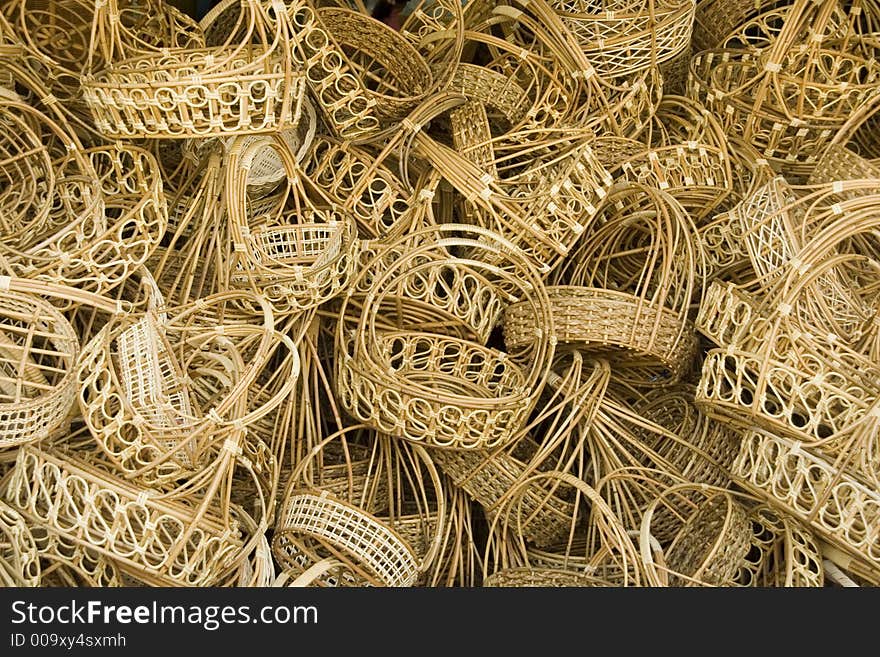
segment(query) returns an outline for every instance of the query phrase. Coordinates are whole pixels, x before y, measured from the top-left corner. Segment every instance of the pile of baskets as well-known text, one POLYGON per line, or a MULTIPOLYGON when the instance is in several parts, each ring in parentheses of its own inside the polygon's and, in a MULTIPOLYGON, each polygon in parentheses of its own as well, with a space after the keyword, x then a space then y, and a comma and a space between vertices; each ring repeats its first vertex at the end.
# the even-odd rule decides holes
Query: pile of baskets
POLYGON ((368 5, 340 0, 223 0, 198 22, 161 0, 1 0, 0 5, 0 583, 13 586, 880 586, 880 36, 875 5, 831 0, 492 1, 411 0, 398 27, 374 18, 368 5))

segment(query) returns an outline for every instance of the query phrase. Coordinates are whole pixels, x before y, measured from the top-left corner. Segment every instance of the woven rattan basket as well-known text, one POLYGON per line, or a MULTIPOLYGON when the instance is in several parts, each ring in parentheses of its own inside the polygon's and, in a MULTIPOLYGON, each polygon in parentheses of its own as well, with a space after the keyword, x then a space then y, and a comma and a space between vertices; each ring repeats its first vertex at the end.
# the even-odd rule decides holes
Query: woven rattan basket
POLYGON ((565 25, 579 42, 598 75, 611 78, 628 74, 667 62, 689 47, 695 7, 694 0, 632 2, 628 0, 598 2, 588 2, 581 0, 551 0, 552 4, 565 25))
POLYGON ((437 447, 484 449, 510 442, 536 402, 551 363, 554 343, 546 328, 553 325, 539 275, 515 246, 486 230, 460 225, 445 225, 419 231, 379 252, 354 283, 354 290, 369 281, 369 291, 357 314, 349 319, 348 299, 341 309, 337 330, 336 387, 341 405, 356 418, 389 435, 437 447), (505 303, 522 300, 532 307, 535 330, 532 342, 504 351, 483 344, 505 303), (395 300, 415 296, 416 306, 431 317, 438 332, 413 331, 395 300), (479 255, 489 252, 496 258, 504 252, 505 268, 483 264, 479 255), (470 334, 468 340, 444 331, 444 323, 470 334), (468 257, 450 256, 451 250, 462 250, 468 257), (406 243, 411 246, 397 257, 406 243))
POLYGON ((669 488, 646 509, 641 523, 640 542, 641 552, 647 568, 655 572, 657 580, 668 581, 669 586, 708 585, 713 586, 728 585, 733 581, 742 566, 750 547, 752 532, 745 509, 731 494, 722 489, 702 488, 689 484, 669 488), (652 520, 659 509, 663 508, 675 514, 688 507, 688 512, 681 520, 680 528, 665 551, 665 566, 660 567, 655 563, 649 540, 652 534, 652 520))
POLYGON ((832 461, 812 450, 805 449, 800 442, 762 431, 752 431, 745 434, 739 454, 732 468, 732 474, 737 483, 755 494, 766 498, 775 506, 805 523, 819 537, 844 553, 875 581, 880 575, 880 497, 875 486, 866 485, 847 472, 845 460, 832 461))
POLYGON ((32 524, 44 526, 52 534, 112 558, 122 571, 129 572, 137 578, 158 585, 187 586, 210 585, 236 567, 242 557, 246 540, 235 522, 227 523, 219 516, 183 503, 159 499, 148 491, 130 484, 84 460, 48 447, 28 446, 20 448, 17 465, 8 479, 5 494, 7 501, 32 524))
POLYGON ((230 455, 240 452, 243 442, 260 440, 246 433, 247 426, 273 410, 291 393, 299 368, 298 353, 291 340, 275 332, 272 313, 265 304, 262 325, 223 316, 241 295, 229 292, 188 306, 122 317, 107 323, 85 348, 79 362, 80 406, 85 422, 108 459, 130 478, 152 486, 178 486, 184 477, 194 477, 222 471, 230 455), (249 390, 273 356, 292 365, 290 377, 255 407, 249 390))
POLYGON ((76 382, 75 369, 80 350, 79 340, 73 328, 64 316, 50 304, 36 295, 26 295, 8 291, 8 282, 6 291, 0 293, 0 448, 6 448, 47 438, 62 425, 71 410, 76 394, 76 382))
POLYGON ((300 116, 306 81, 290 55, 302 35, 295 30, 289 17, 305 6, 300 2, 287 7, 284 3, 259 0, 240 0, 248 28, 238 42, 227 41, 211 48, 198 47, 205 42, 198 26, 194 26, 197 38, 186 46, 161 49, 142 41, 120 19, 121 9, 117 0, 97 0, 95 9, 88 61, 82 81, 85 100, 93 115, 96 128, 108 138, 187 138, 271 132, 295 126, 300 116))
POLYGON ((751 549, 746 558, 746 565, 742 567, 736 579, 736 583, 743 586, 768 587, 824 587, 825 568, 820 545, 810 530, 797 520, 767 505, 760 505, 749 510, 749 518, 752 528, 751 549))

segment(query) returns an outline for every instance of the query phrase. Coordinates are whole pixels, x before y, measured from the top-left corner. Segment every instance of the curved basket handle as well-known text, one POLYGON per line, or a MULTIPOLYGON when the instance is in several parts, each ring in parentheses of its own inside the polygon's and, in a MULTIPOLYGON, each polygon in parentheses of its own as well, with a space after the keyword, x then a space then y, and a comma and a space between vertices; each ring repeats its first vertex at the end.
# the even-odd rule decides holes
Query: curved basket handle
POLYGON ((844 145, 851 140, 860 127, 864 124, 880 111, 880 90, 871 97, 869 101, 861 105, 847 120, 835 135, 829 144, 829 148, 835 146, 844 145))
POLYGON ((346 567, 344 563, 332 557, 329 557, 315 563, 288 584, 285 583, 291 578, 289 571, 282 572, 272 583, 271 587, 307 587, 314 583, 317 579, 339 566, 346 567))

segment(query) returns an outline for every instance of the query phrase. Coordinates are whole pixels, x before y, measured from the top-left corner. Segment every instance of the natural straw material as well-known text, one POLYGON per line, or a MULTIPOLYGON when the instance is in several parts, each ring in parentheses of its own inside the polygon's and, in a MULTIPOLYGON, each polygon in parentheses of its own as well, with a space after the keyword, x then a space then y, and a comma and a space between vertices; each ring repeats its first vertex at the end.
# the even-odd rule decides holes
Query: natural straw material
MULTIPOLYGON (((303 4, 295 3, 289 7, 278 1, 240 0, 248 28, 237 42, 225 41, 222 45, 206 48, 193 44, 186 47, 153 47, 138 39, 121 19, 119 0, 96 0, 88 60, 83 78, 84 96, 99 132, 111 139, 202 137, 276 131, 295 126, 299 119, 305 84, 300 68, 294 65, 291 53, 299 37, 289 19, 303 4)), ((193 26, 199 42, 204 43, 204 37, 197 26, 193 26)), ((152 0, 150 6, 165 7, 164 3, 152 0)))

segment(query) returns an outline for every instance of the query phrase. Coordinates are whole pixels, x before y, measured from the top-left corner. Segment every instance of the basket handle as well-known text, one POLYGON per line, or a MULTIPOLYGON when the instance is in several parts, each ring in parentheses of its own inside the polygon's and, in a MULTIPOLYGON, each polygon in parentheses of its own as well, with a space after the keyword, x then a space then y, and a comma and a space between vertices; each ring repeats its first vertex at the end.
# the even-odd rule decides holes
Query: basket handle
POLYGON ((829 144, 829 148, 835 146, 844 145, 851 140, 860 127, 864 124, 880 111, 880 90, 871 96, 869 100, 861 105, 847 120, 840 128, 829 144))
POLYGON ((344 563, 332 557, 328 557, 315 563, 288 584, 285 583, 291 578, 289 571, 282 572, 273 582, 271 586, 274 587, 307 587, 314 583, 317 579, 325 574, 334 568, 341 566, 346 567, 344 563))

